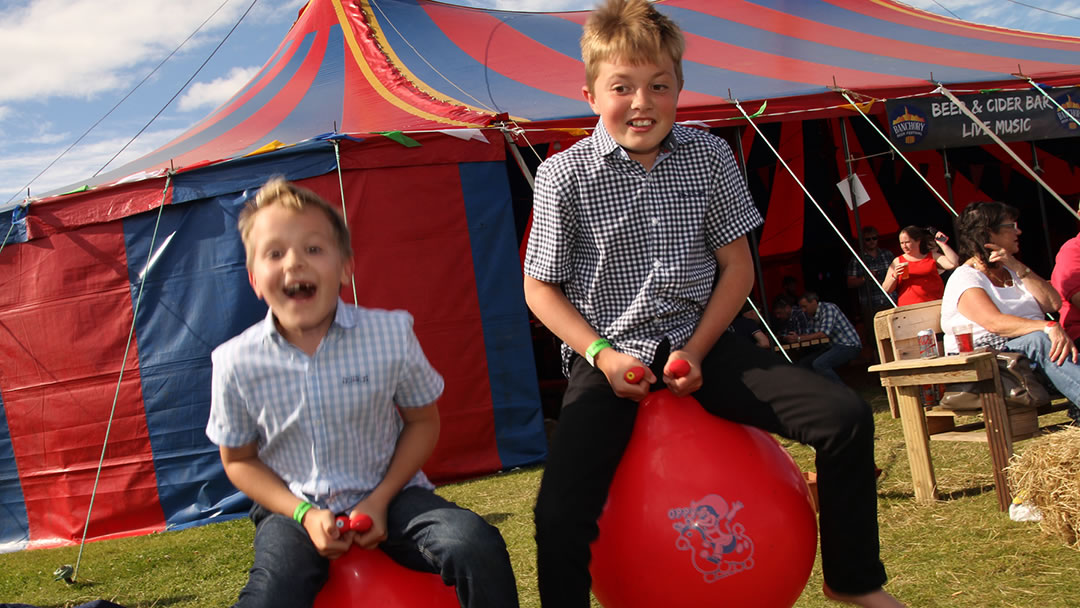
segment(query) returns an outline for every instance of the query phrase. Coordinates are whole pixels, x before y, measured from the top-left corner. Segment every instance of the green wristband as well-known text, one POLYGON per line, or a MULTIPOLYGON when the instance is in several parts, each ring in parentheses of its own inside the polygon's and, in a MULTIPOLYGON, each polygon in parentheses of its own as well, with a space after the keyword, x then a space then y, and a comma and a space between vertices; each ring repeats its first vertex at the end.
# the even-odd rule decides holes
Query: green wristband
POLYGON ((302 520, 303 520, 304 515, 314 506, 310 503, 305 501, 299 504, 295 509, 293 515, 293 519, 302 526, 303 524, 302 520))
POLYGON ((600 338, 595 341, 586 349, 585 358, 590 365, 595 367, 595 356, 601 351, 606 348, 611 348, 612 346, 606 339, 600 338))

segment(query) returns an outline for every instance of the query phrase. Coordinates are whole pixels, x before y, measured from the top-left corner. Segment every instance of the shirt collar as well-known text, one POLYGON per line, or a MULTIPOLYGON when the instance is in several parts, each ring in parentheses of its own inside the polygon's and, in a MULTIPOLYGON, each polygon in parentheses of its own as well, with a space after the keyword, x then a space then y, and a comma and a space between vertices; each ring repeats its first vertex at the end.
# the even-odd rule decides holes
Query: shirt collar
MULTIPOLYGON (((597 153, 601 156, 608 156, 617 151, 622 159, 630 159, 626 152, 604 128, 602 120, 599 120, 594 130, 593 135, 597 153)), ((688 135, 676 124, 661 143, 661 153, 668 153, 673 151, 688 139, 688 135)))
MULTIPOLYGON (((355 316, 348 314, 347 305, 339 296, 336 308, 333 322, 328 333, 334 331, 335 327, 339 327, 345 329, 355 327, 357 323, 355 316)), ((261 336, 265 339, 274 339, 275 335, 279 340, 285 340, 278 330, 274 321, 273 310, 268 308, 267 313, 261 324, 261 336)))

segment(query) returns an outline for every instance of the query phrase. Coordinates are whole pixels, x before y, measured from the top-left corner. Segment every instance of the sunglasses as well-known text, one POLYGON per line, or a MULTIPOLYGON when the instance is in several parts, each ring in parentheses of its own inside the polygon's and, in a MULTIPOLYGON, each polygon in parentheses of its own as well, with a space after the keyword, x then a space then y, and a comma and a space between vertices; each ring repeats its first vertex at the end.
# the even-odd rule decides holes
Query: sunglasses
POLYGON ((1006 223, 998 224, 995 228, 999 229, 1006 228, 1014 230, 1018 230, 1018 222, 1008 222, 1006 223))

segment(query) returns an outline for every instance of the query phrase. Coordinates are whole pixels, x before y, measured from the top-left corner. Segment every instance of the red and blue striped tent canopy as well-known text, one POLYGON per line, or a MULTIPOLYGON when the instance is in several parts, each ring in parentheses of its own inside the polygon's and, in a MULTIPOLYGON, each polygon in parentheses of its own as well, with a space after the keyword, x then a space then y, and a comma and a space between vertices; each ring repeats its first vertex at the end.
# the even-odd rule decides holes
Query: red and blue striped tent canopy
MULTIPOLYGON (((262 70, 234 97, 173 142, 66 195, 52 196, 0 214, 0 234, 7 234, 0 265, 0 549, 78 542, 105 447, 88 537, 101 538, 186 526, 241 512, 245 502, 224 477, 216 450, 203 435, 209 404, 210 350, 265 315, 246 282, 243 252, 234 225, 243 200, 270 175, 282 174, 345 206, 357 256, 356 299, 362 305, 410 309, 425 351, 447 379, 441 441, 426 469, 436 479, 453 479, 542 461, 545 446, 534 360, 517 256, 522 220, 515 215, 503 133, 485 129, 494 121, 513 120, 534 141, 558 141, 596 123, 580 93, 584 72, 577 43, 586 13, 521 13, 464 8, 422 0, 311 0, 262 70)), ((730 99, 739 99, 752 111, 769 101, 759 120, 796 122, 849 112, 834 85, 874 99, 928 93, 940 83, 965 88, 1027 86, 1018 71, 1048 86, 1075 84, 1080 73, 1080 40, 1010 31, 941 18, 884 0, 667 0, 656 5, 683 26, 688 41, 679 119, 717 121, 739 115, 730 99)))

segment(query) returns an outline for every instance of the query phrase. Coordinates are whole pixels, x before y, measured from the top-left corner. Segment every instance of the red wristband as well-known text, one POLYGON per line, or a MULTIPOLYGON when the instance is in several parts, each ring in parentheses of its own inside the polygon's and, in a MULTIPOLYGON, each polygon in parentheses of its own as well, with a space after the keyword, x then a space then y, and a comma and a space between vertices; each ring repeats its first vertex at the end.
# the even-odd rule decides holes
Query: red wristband
POLYGON ((1052 328, 1058 326, 1058 322, 1056 321, 1048 321, 1045 327, 1048 328, 1052 328))

